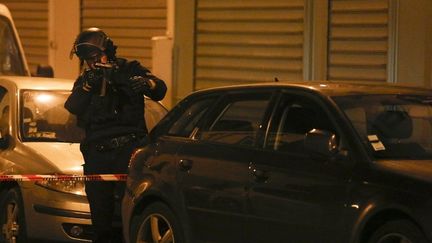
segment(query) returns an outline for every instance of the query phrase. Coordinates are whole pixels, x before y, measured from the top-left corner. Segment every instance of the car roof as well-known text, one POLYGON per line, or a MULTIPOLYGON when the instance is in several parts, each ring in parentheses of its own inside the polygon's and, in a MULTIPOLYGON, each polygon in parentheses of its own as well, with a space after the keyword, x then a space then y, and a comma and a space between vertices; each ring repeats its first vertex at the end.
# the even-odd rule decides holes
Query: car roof
POLYGON ((15 86, 19 89, 24 89, 45 90, 72 90, 74 80, 70 79, 50 78, 33 77, 17 76, 0 76, 0 83, 2 83, 15 86))
POLYGON ((288 89, 310 91, 320 93, 326 96, 339 96, 350 95, 373 94, 403 94, 408 93, 432 95, 432 89, 424 87, 417 87, 409 84, 399 83, 401 84, 383 83, 362 82, 324 81, 301 81, 297 82, 285 81, 280 81, 278 82, 271 82, 251 84, 234 85, 204 89, 195 92, 192 94, 209 93, 220 91, 230 91, 252 89, 260 89, 273 88, 288 89))

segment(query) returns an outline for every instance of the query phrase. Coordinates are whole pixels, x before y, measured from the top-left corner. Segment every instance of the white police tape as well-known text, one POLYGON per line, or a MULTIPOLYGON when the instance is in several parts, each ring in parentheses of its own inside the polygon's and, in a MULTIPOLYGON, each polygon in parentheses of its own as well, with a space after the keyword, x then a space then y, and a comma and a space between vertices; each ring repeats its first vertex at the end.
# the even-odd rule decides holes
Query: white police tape
POLYGON ((126 181, 127 174, 104 174, 82 175, 53 175, 31 174, 26 175, 0 175, 0 182, 3 181, 126 181))

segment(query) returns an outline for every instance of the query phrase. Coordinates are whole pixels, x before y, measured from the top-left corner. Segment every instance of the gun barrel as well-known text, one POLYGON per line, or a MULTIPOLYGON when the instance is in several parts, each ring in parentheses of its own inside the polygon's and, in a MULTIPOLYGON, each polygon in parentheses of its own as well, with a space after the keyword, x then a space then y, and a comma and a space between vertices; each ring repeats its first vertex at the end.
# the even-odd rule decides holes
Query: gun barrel
POLYGON ((94 64, 96 67, 107 68, 113 68, 113 65, 109 63, 96 63, 94 64))

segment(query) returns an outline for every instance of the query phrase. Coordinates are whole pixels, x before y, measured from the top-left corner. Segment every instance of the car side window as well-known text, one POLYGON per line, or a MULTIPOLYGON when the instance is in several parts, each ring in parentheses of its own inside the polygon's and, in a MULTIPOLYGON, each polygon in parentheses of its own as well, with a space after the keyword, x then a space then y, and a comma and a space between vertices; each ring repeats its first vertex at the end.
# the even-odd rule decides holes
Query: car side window
POLYGON ((159 103, 150 99, 146 99, 145 102, 145 120, 148 131, 151 131, 156 124, 166 115, 167 111, 165 107, 159 103))
POLYGON ((283 101, 281 102, 273 119, 272 126, 267 137, 266 148, 278 151, 285 152, 305 154, 309 152, 305 150, 304 143, 305 135, 313 129, 318 129, 328 131, 334 133, 335 131, 330 121, 328 116, 323 109, 323 108, 313 101, 304 97, 285 97, 283 101))
POLYGON ((25 75, 24 65, 22 60, 20 54, 10 23, 4 18, 0 18, 0 75, 12 75, 21 76, 25 75))
POLYGON ((185 137, 189 137, 199 121, 203 116, 215 100, 215 96, 211 98, 204 99, 193 103, 188 107, 171 127, 168 131, 168 135, 172 136, 185 137))
POLYGON ((10 96, 6 89, 0 86, 0 109, 1 113, 0 120, 0 127, 1 137, 2 137, 7 134, 8 134, 9 129, 10 113, 10 96))
POLYGON ((250 147, 256 145, 257 135, 262 123, 271 95, 270 93, 266 94, 255 94, 252 98, 251 96, 229 101, 220 109, 214 119, 209 124, 208 128, 200 132, 200 140, 226 144, 245 146, 250 147))

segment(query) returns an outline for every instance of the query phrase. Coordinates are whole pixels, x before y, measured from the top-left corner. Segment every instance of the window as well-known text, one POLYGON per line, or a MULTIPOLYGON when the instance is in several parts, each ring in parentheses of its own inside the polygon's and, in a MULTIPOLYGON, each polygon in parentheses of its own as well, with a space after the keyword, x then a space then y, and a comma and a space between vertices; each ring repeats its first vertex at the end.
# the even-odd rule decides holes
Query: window
POLYGON ((273 119, 274 123, 269 133, 266 145, 267 148, 283 152, 300 153, 307 153, 304 146, 304 138, 307 133, 314 129, 327 130, 325 131, 335 132, 328 117, 322 108, 317 104, 311 100, 300 97, 288 97, 287 95, 278 107, 278 111, 273 119))
POLYGON ((32 90, 23 90, 21 94, 22 98, 19 105, 21 134, 23 141, 30 142, 38 142, 45 141, 75 143, 81 141, 84 136, 84 131, 76 126, 76 120, 75 116, 69 113, 64 107, 65 102, 70 93, 69 91, 54 91, 32 90))
POLYGON ((159 103, 150 99, 146 99, 145 102, 145 120, 148 131, 151 131, 156 124, 166 115, 167 111, 165 107, 164 107, 159 103))
POLYGON ((0 17, 0 75, 16 75, 21 76, 25 75, 24 64, 20 54, 16 40, 14 37, 13 30, 7 18, 0 17))
POLYGON ((185 137, 189 137, 199 121, 203 116, 209 108, 213 102, 214 102, 215 98, 205 99, 194 102, 189 108, 188 107, 185 111, 179 118, 172 126, 168 131, 168 135, 174 136, 185 137))
POLYGON ((0 129, 1 137, 3 137, 7 134, 9 133, 10 115, 10 96, 6 89, 2 87, 0 87, 0 112, 1 110, 0 119, 0 129))
POLYGON ((209 128, 201 133, 200 136, 202 140, 220 143, 244 146, 254 146, 256 142, 256 137, 261 126, 270 98, 270 94, 264 94, 258 95, 258 94, 251 98, 246 98, 233 100, 226 103, 219 111, 215 119, 210 124, 209 128))
POLYGON ((362 141, 374 156, 378 158, 397 159, 432 159, 432 98, 428 95, 414 94, 379 94, 353 95, 332 97, 338 105, 343 111, 362 141))

